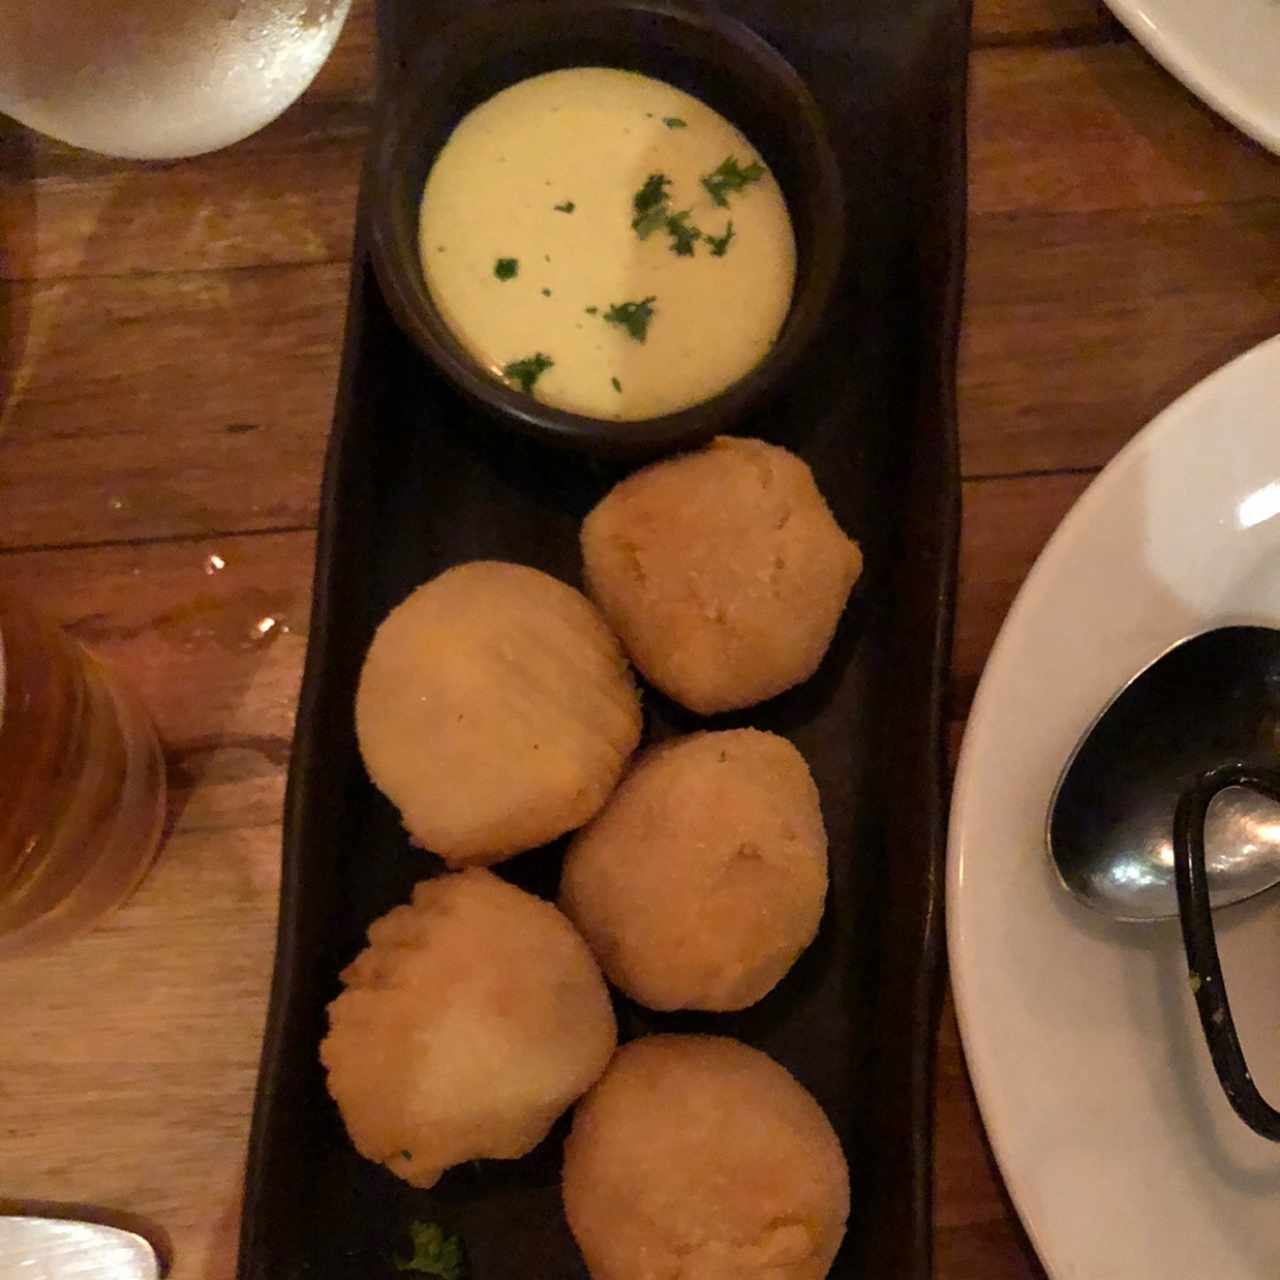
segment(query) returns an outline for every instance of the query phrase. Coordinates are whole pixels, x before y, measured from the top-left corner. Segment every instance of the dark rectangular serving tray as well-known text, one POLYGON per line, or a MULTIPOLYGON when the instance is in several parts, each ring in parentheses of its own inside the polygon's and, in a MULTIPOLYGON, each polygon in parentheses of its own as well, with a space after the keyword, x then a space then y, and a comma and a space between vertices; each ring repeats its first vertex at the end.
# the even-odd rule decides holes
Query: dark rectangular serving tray
MULTIPOLYGON (((789 445, 810 463, 841 524, 862 542, 867 568, 821 670, 808 684, 748 712, 701 722, 651 692, 646 695, 648 740, 699 727, 749 724, 788 735, 808 759, 820 789, 830 837, 831 891, 820 936, 793 971, 759 1006, 738 1015, 655 1015, 618 1002, 623 1038, 658 1029, 708 1030, 737 1036, 771 1053, 819 1098, 842 1138, 852 1171, 852 1220, 832 1276, 860 1280, 926 1280, 930 1269, 931 1078, 940 976, 940 875, 944 836, 943 713, 959 517, 954 381, 965 215, 964 118, 968 0, 721 0, 792 62, 823 107, 842 166, 848 203, 848 254, 836 301, 810 359, 782 400, 735 429, 789 445)), ((557 1182, 565 1121, 525 1160, 461 1166, 425 1193, 357 1156, 326 1093, 317 1051, 341 968, 362 945, 365 928, 438 865, 408 844, 394 812, 367 781, 354 741, 353 700, 360 664, 376 624, 410 589, 450 564, 477 557, 516 559, 579 583, 578 521, 622 470, 561 453, 495 428, 427 366, 391 322, 358 235, 343 366, 325 476, 310 639, 286 803, 283 882, 277 960, 250 1146, 238 1273, 242 1280, 391 1276, 411 1219, 435 1220, 465 1236, 474 1280, 581 1280, 586 1274, 563 1219, 557 1182)), ((383 83, 407 51, 476 0, 381 0, 383 83)), ((556 846, 506 863, 501 871, 528 889, 554 894, 560 849, 556 846)))

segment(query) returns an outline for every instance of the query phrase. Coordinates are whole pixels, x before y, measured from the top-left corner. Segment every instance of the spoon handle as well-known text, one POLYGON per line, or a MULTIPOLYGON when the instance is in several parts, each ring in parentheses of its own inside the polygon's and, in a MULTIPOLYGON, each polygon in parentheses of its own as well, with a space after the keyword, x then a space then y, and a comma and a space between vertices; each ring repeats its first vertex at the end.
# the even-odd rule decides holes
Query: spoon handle
POLYGON ((1205 823, 1210 804, 1218 793, 1230 787, 1246 787, 1280 803, 1280 771, 1235 762, 1207 771, 1180 795, 1175 814, 1173 836, 1176 886, 1184 945, 1199 1015, 1217 1076, 1227 1097, 1239 1117, 1259 1135, 1280 1143, 1280 1113, 1263 1098, 1253 1081, 1238 1038, 1227 994, 1212 921, 1205 857, 1205 823))

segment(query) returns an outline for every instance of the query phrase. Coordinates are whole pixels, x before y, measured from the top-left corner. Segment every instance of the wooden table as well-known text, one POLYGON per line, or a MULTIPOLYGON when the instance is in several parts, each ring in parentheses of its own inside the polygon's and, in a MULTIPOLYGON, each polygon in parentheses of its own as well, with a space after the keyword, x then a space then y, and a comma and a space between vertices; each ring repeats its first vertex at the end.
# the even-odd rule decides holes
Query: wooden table
MULTIPOLYGON (((0 1197, 127 1208, 169 1233, 179 1280, 222 1280, 233 1275, 242 1171, 274 939, 283 785, 304 646, 319 476, 338 363, 358 171, 369 122, 373 27, 369 0, 360 0, 335 53, 307 97, 261 135, 224 153, 167 167, 127 164, 78 153, 4 124, 0 129, 0 582, 44 605, 129 672, 151 703, 168 749, 176 821, 162 858, 134 902, 97 932, 60 951, 0 968, 0 1197)), ((1165 403, 1223 361, 1280 329, 1280 163, 1217 120, 1152 63, 1092 0, 977 0, 972 61, 970 255, 961 384, 965 524, 952 699, 956 741, 999 621, 1045 539, 1100 466, 1165 403)), ((1043 1275, 1022 1236, 984 1143, 950 1010, 944 1013, 937 1070, 936 1265, 938 1280, 1025 1280, 1043 1275)))

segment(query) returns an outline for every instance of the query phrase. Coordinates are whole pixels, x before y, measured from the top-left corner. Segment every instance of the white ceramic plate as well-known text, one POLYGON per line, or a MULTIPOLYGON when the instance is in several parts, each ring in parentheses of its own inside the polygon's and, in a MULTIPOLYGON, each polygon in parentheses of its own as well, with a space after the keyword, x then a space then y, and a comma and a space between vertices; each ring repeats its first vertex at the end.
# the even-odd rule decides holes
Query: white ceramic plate
MULTIPOLYGON (((1177 924, 1115 925, 1074 902, 1053 876, 1043 844, 1047 805, 1061 766, 1094 715, 1120 685, 1178 640, 1221 623, 1280 624, 1280 337, 1218 371, 1165 411, 1107 466, 1060 526, 1019 593, 991 655, 969 719, 954 791, 948 864, 948 928, 952 981, 968 1061, 991 1142, 1027 1231, 1053 1280, 1275 1280, 1280 1274, 1280 1145, 1257 1138, 1234 1116, 1219 1089, 1198 1026, 1177 924)), ((1274 891, 1216 915, 1229 994, 1255 1079, 1273 1103, 1280 1102, 1280 892, 1274 891)))
POLYGON ((1280 154, 1280 0, 1106 0, 1110 8, 1148 52, 1203 101, 1270 150, 1280 154))

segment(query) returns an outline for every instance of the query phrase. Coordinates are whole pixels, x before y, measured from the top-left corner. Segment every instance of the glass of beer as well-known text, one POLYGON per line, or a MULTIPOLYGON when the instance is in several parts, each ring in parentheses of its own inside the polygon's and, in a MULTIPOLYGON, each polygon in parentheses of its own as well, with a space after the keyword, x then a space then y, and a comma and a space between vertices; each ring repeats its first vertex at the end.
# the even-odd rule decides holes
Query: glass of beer
POLYGON ((0 959, 52 944, 84 930, 130 896, 154 858, 163 826, 166 792, 164 762, 154 728, 144 706, 123 682, 49 620, 0 593, 0 959))
POLYGON ((346 18, 351 0, 0 0, 0 110, 37 130, 77 146, 119 157, 168 159, 205 153, 241 140, 276 118, 305 90, 330 53, 346 18))

